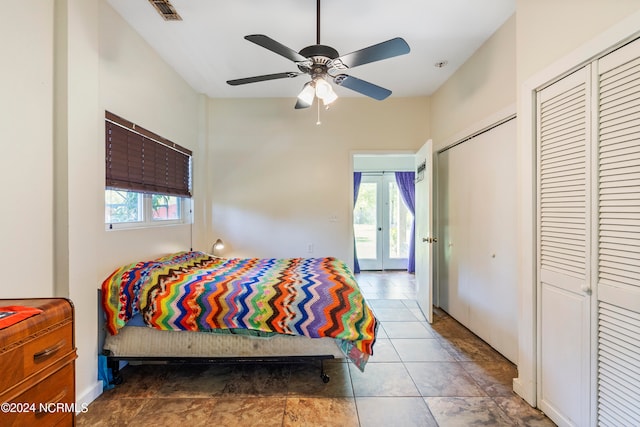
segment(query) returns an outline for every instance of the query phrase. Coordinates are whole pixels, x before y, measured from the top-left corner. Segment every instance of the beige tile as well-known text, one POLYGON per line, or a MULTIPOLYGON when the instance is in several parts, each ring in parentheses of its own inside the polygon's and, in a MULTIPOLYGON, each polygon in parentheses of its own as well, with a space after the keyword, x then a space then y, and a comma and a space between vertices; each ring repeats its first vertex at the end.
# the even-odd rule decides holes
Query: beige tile
POLYGON ((291 366, 291 372, 288 387, 288 396, 293 397, 351 397, 354 395, 350 376, 349 367, 346 362, 336 361, 328 361, 324 363, 325 374, 329 375, 330 381, 325 384, 320 377, 320 367, 316 364, 302 364, 291 366))
POLYGON ((291 397, 287 399, 284 420, 282 424, 283 427, 304 426, 325 426, 329 427, 338 426, 358 426, 358 416, 354 399, 352 398, 317 398, 313 397, 307 398, 291 397))
POLYGON ((246 426, 277 427, 282 426, 286 402, 286 397, 268 397, 266 398, 223 398, 217 399, 207 423, 208 426, 246 426))
POLYGON ((495 361, 473 361, 471 362, 461 362, 461 365, 486 393, 490 396, 513 396, 513 379, 518 376, 516 366, 507 361, 493 362, 495 361))
POLYGON ((391 341, 403 362, 424 362, 441 361, 445 362, 450 361, 455 361, 454 357, 435 339, 392 339, 391 341))
POLYGON ((361 427, 387 427, 392 426, 413 427, 438 427, 426 404, 422 397, 357 397, 356 404, 361 427))
POLYGON ((441 339, 446 340, 455 338, 468 339, 477 339, 477 336, 470 331, 454 319, 447 315, 440 315, 435 317, 434 322, 430 325, 435 337, 441 339))
POLYGON ((508 418, 491 398, 485 397, 466 398, 456 397, 424 397, 432 414, 440 427, 482 426, 499 427, 513 426, 513 421, 508 418))
POLYGON ((214 411, 216 399, 159 399, 149 399, 132 419, 131 425, 147 425, 151 423, 155 426, 172 426, 187 425, 191 427, 207 426, 209 419, 214 411))
POLYGON ((422 396, 463 396, 467 397, 482 396, 487 396, 471 377, 458 363, 452 362, 413 362, 405 364, 411 377, 415 383, 422 396))
POLYGON ((173 367, 166 365, 151 364, 147 365, 129 365, 121 370, 123 383, 104 393, 114 398, 148 398, 156 396, 161 386, 166 380, 173 367))
POLYGON ((129 425, 131 421, 140 410, 142 406, 149 399, 113 399, 111 395, 103 394, 88 406, 87 412, 78 414, 76 418, 76 425, 79 427, 83 426, 92 427, 109 427, 117 425, 129 425))
POLYGON ((242 364, 236 365, 221 393, 222 396, 286 396, 287 392, 290 369, 288 365, 272 364, 267 363, 263 364, 242 364))
POLYGON ((367 365, 364 373, 360 372, 356 367, 350 364, 350 370, 354 391, 354 395, 358 397, 369 396, 421 396, 407 371, 402 363, 372 363, 367 365))
POLYGON ((374 353, 369 359, 368 363, 391 362, 400 362, 400 358, 394 347, 389 339, 377 339, 373 349, 374 353))
POLYGON ((368 304, 370 305, 372 309, 377 310, 375 309, 388 308, 400 309, 409 308, 404 304, 403 300, 376 299, 371 299, 373 300, 368 300, 368 304))
POLYGON ((414 322, 409 321, 405 322, 386 322, 382 325, 389 338, 434 338, 434 336, 425 322, 420 322, 416 321, 414 322))
POLYGON ((458 361, 484 361, 501 362, 506 360, 503 356, 490 346, 479 338, 474 336, 473 338, 450 338, 446 340, 439 340, 444 348, 458 361))
POLYGON ((494 398, 498 406, 513 420, 515 425, 526 427, 553 427, 556 425, 539 410, 530 406, 530 405, 517 395, 513 395, 509 397, 498 397, 494 398))
POLYGON ((374 314, 378 320, 384 323, 388 321, 419 321, 409 308, 379 308, 374 310, 374 314))
POLYGON ((166 398, 170 397, 177 398, 208 398, 221 395, 229 382, 232 381, 232 376, 234 369, 233 365, 187 365, 183 366, 177 366, 169 372, 164 381, 159 388, 159 396, 166 398))

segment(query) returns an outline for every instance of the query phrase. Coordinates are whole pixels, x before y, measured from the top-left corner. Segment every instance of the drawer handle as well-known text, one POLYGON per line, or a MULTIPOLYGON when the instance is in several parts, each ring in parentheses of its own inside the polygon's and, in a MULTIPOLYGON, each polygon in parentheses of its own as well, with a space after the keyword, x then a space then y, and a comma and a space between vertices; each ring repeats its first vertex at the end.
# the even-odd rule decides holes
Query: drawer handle
POLYGON ((65 346, 66 340, 63 339, 56 344, 51 347, 45 349, 34 354, 33 357, 34 362, 38 362, 51 356, 57 352, 65 346))
POLYGON ((67 393, 67 389, 65 387, 58 395, 48 402, 43 405, 39 405, 39 409, 36 410, 35 414, 38 418, 38 416, 42 416, 47 413, 56 411, 57 404, 62 402, 65 397, 67 393))

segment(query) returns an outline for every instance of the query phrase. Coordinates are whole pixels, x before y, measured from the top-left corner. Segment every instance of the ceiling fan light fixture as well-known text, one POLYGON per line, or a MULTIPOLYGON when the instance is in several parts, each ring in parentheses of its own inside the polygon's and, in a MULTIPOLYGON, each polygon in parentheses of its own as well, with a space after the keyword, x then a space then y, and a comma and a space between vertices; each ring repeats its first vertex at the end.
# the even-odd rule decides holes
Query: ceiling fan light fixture
POLYGON ((315 94, 318 98, 322 100, 324 105, 327 106, 334 102, 338 97, 334 91, 331 85, 324 78, 320 77, 315 80, 315 94))
POLYGON ((299 94, 297 98, 301 108, 305 108, 311 106, 313 102, 314 97, 316 93, 315 89, 311 82, 306 82, 302 90, 299 94))

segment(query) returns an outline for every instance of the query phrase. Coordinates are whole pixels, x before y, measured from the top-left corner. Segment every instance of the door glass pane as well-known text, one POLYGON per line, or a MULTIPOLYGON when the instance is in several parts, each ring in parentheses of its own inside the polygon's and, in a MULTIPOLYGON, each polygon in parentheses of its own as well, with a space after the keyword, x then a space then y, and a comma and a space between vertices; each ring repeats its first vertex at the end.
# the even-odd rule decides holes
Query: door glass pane
POLYGON ((389 258, 408 258, 411 233, 411 226, 413 217, 402 200, 396 182, 389 182, 388 192, 389 196, 388 206, 389 210, 389 258))
POLYGON ((358 197, 354 210, 354 230, 357 255, 359 259, 377 259, 376 255, 377 233, 376 229, 377 225, 376 221, 377 215, 377 187, 376 183, 366 183, 362 182, 360 186, 358 197))

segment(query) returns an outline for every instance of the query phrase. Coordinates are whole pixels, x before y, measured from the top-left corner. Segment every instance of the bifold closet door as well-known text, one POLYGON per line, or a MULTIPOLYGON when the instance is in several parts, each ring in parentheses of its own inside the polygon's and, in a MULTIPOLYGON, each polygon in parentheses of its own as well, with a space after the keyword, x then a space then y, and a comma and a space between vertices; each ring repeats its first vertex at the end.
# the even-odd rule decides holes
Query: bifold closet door
POLYGON ((598 211, 598 272, 597 281, 598 315, 598 424, 604 426, 640 426, 640 143, 640 40, 636 40, 599 60, 598 65, 598 211))
POLYGON ((591 66, 577 71, 539 92, 537 101, 538 197, 538 406, 559 425, 590 426, 590 338, 591 305, 590 244, 591 235, 590 218, 590 134, 591 66))

